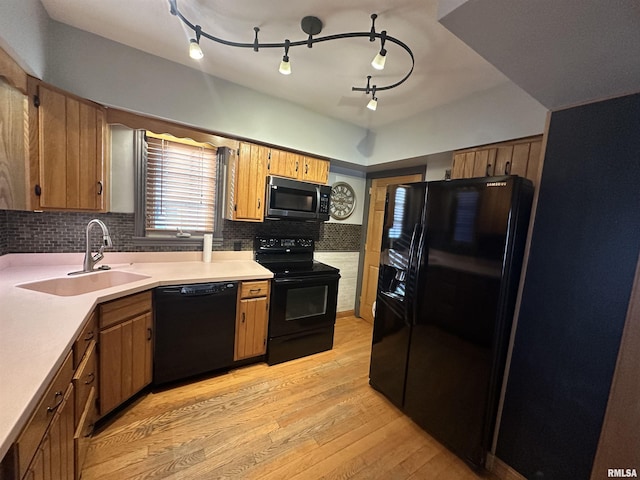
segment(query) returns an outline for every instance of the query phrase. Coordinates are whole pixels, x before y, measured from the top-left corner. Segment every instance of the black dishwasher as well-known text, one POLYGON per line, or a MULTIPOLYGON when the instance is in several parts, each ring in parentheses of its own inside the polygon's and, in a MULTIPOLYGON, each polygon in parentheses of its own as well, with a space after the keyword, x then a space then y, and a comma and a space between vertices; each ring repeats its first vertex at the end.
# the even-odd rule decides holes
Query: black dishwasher
POLYGON ((154 351, 153 384, 158 385, 182 379, 207 372, 231 367, 234 358, 235 324, 238 283, 234 282, 219 282, 159 287, 154 290, 154 351))

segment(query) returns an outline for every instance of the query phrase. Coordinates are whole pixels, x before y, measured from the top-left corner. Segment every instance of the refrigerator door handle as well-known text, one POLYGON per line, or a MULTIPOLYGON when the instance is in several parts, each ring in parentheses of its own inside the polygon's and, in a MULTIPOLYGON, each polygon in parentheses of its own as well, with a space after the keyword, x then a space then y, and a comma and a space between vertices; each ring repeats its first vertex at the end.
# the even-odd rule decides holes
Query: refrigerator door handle
MULTIPOLYGON (((416 241, 418 239, 417 234, 422 231, 422 224, 415 224, 413 229, 409 251, 409 255, 406 274, 406 285, 409 286, 412 278, 414 278, 414 271, 417 271, 414 266, 414 261, 419 253, 416 250, 416 241)), ((404 322, 410 326, 414 319, 414 309, 415 297, 414 293, 411 289, 407 288, 405 295, 404 322)))
MULTIPOLYGON (((417 260, 415 268, 415 282, 418 287, 420 286, 420 272, 424 272, 426 269, 426 265, 423 265, 423 260, 425 251, 426 231, 426 225, 421 225, 420 234, 417 249, 417 260)), ((412 305, 412 324, 416 325, 417 317, 417 303, 418 295, 416 295, 412 305)))

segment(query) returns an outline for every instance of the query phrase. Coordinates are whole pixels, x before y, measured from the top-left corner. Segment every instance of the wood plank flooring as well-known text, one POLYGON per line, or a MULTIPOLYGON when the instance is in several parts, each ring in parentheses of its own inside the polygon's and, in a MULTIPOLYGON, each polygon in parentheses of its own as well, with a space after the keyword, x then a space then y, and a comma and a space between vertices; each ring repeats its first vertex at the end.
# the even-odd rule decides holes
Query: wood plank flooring
POLYGON ((93 436, 82 474, 83 479, 211 479, 226 478, 273 480, 350 479, 428 479, 469 480, 493 478, 487 474, 479 475, 414 424, 367 383, 371 336, 371 325, 355 316, 337 319, 334 350, 270 367, 263 363, 240 368, 225 374, 164 390, 145 394, 109 421, 93 436))

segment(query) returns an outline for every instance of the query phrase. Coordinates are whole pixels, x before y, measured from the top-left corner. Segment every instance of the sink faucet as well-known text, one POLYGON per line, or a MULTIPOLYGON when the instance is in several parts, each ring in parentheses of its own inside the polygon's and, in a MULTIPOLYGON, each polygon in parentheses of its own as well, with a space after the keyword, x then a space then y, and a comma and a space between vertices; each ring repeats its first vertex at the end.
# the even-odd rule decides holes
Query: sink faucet
POLYGON ((96 264, 104 257, 103 252, 105 247, 112 247, 112 241, 108 230, 105 224, 100 219, 93 219, 87 224, 86 231, 86 249, 83 264, 83 273, 92 272, 96 264), (99 247, 99 251, 94 256, 91 250, 90 239, 90 232, 93 225, 98 225, 102 229, 103 237, 103 245, 99 247))

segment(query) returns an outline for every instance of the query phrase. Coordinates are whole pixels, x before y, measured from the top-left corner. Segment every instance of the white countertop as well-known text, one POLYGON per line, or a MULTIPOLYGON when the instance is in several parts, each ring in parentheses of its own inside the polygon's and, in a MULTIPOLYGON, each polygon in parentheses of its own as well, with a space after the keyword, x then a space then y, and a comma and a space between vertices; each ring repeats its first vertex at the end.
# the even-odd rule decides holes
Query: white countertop
POLYGON ((87 318, 97 304, 127 295, 163 285, 272 278, 272 273, 252 260, 252 252, 213 252, 211 263, 202 263, 202 252, 140 253, 106 253, 100 265, 107 264, 114 270, 143 274, 150 278, 75 296, 58 296, 17 287, 17 284, 58 277, 66 277, 68 273, 81 269, 83 254, 8 254, 0 257, 0 461, 3 457, 16 439, 68 352, 87 318))

